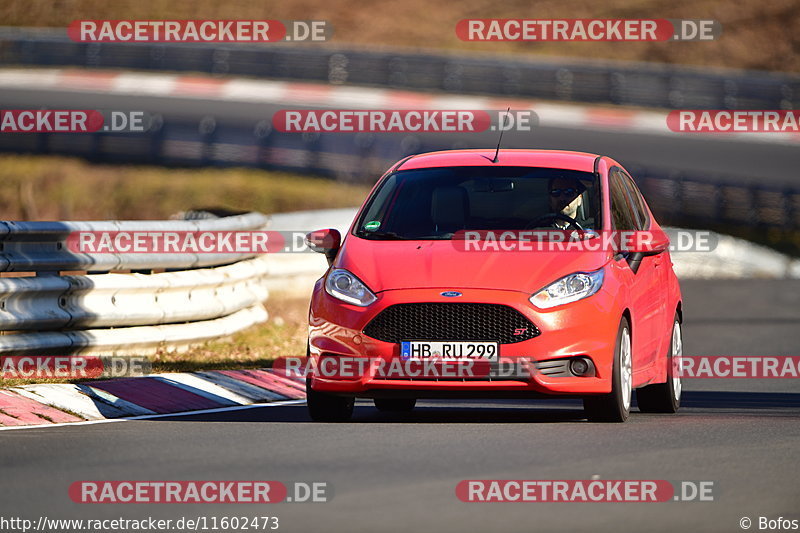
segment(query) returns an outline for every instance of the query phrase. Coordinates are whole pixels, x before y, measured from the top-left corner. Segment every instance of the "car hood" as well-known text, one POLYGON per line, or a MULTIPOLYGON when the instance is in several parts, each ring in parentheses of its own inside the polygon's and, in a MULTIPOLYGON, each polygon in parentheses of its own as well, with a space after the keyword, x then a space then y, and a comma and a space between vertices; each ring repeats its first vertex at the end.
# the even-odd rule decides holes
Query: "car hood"
POLYGON ((458 249, 454 241, 442 240, 416 241, 388 241, 366 240, 349 235, 337 257, 335 266, 346 269, 357 276, 375 292, 390 290, 420 288, 478 288, 508 290, 531 293, 566 275, 576 272, 598 270, 610 260, 610 253, 606 251, 589 252, 561 251, 465 251, 458 249))

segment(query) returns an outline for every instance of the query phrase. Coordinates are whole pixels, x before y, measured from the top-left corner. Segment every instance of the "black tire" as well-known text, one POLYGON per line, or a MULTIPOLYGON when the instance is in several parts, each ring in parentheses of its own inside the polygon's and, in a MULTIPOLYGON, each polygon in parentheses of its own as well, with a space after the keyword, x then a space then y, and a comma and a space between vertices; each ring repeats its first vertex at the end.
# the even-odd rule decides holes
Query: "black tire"
POLYGON ((307 380, 306 389, 308 411, 311 419, 317 422, 346 422, 350 420, 352 416, 354 408, 354 398, 350 397, 344 397, 325 393, 313 390, 307 380))
POLYGON ((377 398, 374 401, 375 407, 382 412, 409 412, 413 410, 417 400, 413 398, 377 398))
MULTIPOLYGON (((628 398, 628 406, 625 406, 625 394, 621 374, 621 354, 623 346, 623 339, 627 334, 628 349, 630 349, 630 327, 627 319, 623 317, 620 323, 616 340, 613 366, 612 371, 612 392, 605 395, 586 397, 583 401, 585 413, 590 422, 610 422, 619 423, 624 422, 628 419, 630 412, 630 394, 628 398)), ((630 351, 628 357, 633 356, 630 351)), ((628 387, 631 387, 629 378, 628 387)))
POLYGON ((667 379, 665 383, 652 384, 641 388, 636 391, 638 408, 641 413, 676 413, 680 406, 681 387, 680 382, 680 376, 675 376, 674 370, 673 359, 677 354, 678 358, 683 354, 674 351, 682 352, 681 328, 678 314, 676 314, 673 321, 670 338, 667 360, 667 379), (676 348, 675 337, 677 333, 678 343, 676 348))

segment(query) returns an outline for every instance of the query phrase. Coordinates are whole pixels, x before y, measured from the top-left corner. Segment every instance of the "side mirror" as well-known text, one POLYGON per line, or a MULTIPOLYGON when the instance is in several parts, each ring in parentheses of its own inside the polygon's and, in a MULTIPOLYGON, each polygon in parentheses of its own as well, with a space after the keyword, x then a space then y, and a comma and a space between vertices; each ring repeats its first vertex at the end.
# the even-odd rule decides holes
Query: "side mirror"
POLYGON ((669 248, 670 243, 669 236, 659 228, 654 230, 632 232, 629 236, 626 243, 622 243, 625 250, 634 254, 640 254, 644 256, 656 255, 663 252, 669 248))
POLYGON ((324 254, 327 260, 329 265, 333 263, 341 245, 341 235, 339 231, 335 229, 331 228, 313 231, 305 235, 305 242, 312 251, 324 254))
POLYGON ((643 258, 647 256, 657 255, 668 249, 670 243, 668 235, 659 228, 654 230, 632 232, 628 241, 622 244, 626 251, 630 252, 627 259, 629 265, 634 274, 637 273, 643 258))

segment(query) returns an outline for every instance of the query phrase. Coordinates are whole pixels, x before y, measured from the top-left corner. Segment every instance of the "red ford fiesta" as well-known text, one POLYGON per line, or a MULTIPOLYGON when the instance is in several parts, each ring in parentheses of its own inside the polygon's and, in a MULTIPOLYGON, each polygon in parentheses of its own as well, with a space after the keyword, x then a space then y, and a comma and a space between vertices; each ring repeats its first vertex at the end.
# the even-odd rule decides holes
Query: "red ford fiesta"
POLYGON ((326 254, 331 267, 315 286, 310 310, 308 351, 312 370, 307 382, 309 414, 316 421, 345 421, 351 417, 355 398, 372 398, 378 409, 392 411, 412 410, 418 398, 581 397, 589 420, 622 422, 629 417, 633 389, 641 412, 676 412, 680 403, 681 383, 672 361, 681 355, 681 294, 670 258, 668 237, 660 228, 630 175, 611 158, 586 153, 532 150, 458 150, 415 155, 398 162, 378 181, 343 240, 336 229, 320 230, 306 236, 311 248, 326 254), (647 236, 621 242, 626 234, 647 236))

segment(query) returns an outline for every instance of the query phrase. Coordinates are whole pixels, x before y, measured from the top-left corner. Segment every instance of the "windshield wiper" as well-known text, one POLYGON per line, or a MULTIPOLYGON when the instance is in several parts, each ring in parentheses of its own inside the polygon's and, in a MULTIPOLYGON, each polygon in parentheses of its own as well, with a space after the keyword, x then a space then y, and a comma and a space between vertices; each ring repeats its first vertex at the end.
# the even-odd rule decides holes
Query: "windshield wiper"
POLYGON ((438 234, 422 236, 416 239, 423 240, 451 240, 456 233, 450 232, 448 233, 438 234))
POLYGON ((363 231, 358 234, 363 238, 376 238, 379 240, 410 240, 406 237, 398 234, 394 232, 386 231, 381 231, 365 232, 363 231))

